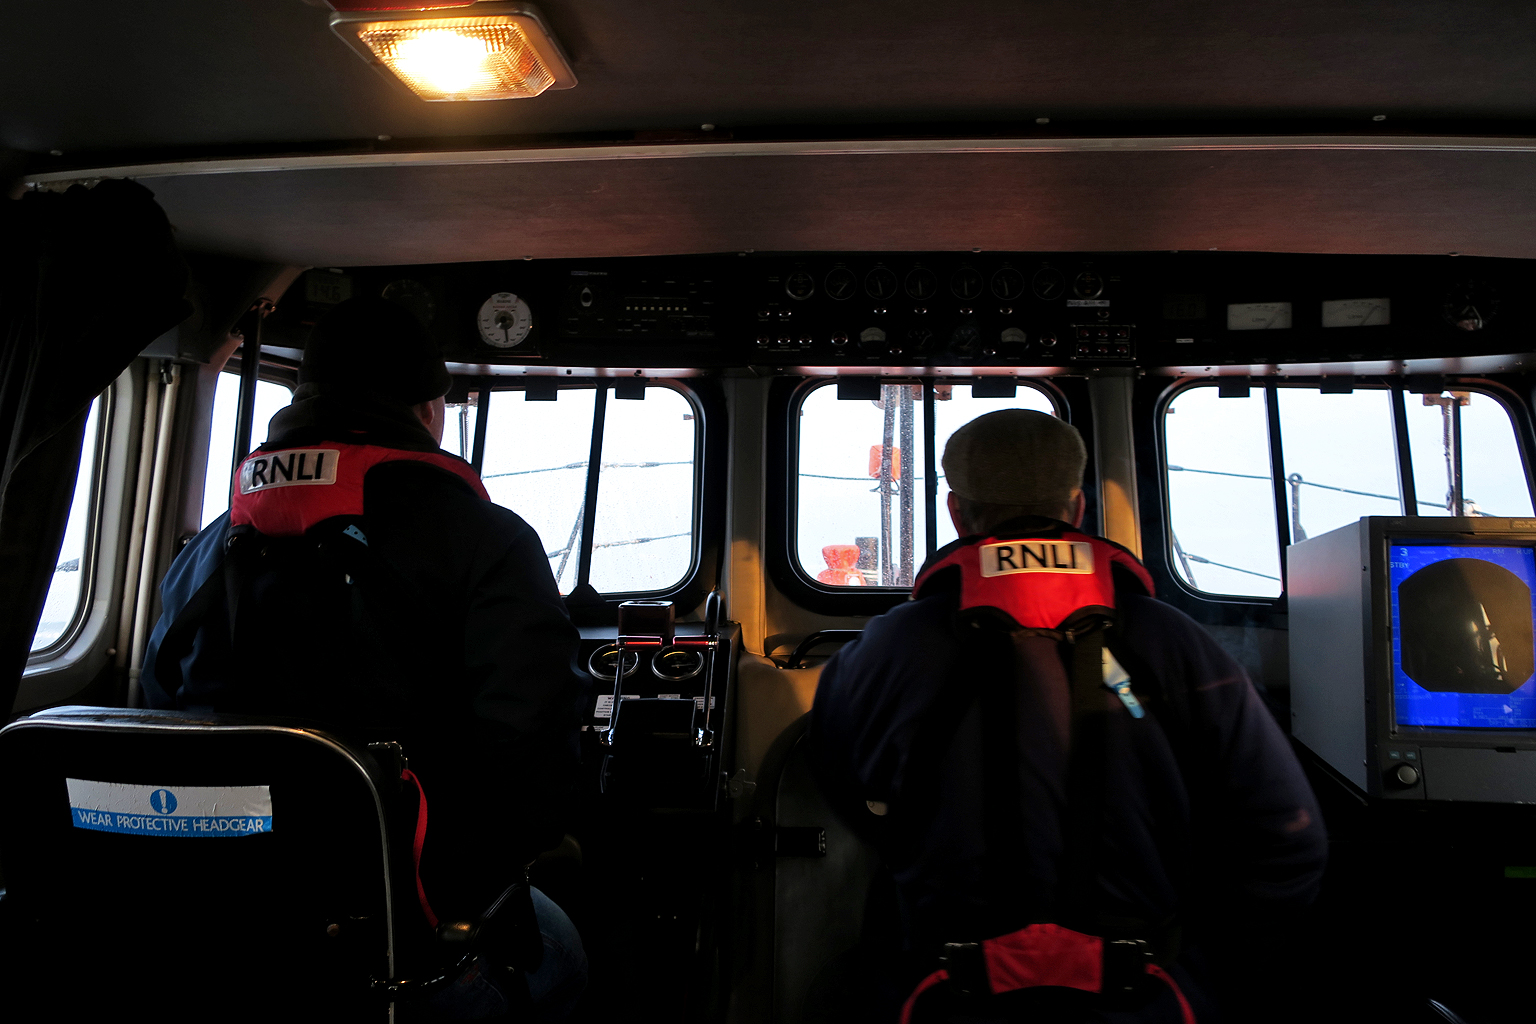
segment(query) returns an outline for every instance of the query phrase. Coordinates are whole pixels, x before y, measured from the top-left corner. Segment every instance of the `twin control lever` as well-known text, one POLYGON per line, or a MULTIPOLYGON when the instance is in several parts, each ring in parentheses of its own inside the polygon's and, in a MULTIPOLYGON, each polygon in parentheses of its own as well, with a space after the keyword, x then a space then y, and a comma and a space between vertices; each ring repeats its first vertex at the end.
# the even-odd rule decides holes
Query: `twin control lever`
POLYGON ((721 599, 718 591, 712 591, 707 597, 705 629, 702 635, 676 636, 675 607, 672 602, 659 600, 632 600, 620 604, 613 693, 608 728, 599 734, 603 746, 613 746, 618 724, 625 676, 624 665, 631 650, 642 648, 655 649, 653 670, 661 678, 688 679, 700 673, 694 658, 702 660, 703 689, 701 701, 695 703, 691 729, 693 744, 702 751, 713 750, 716 735, 710 726, 716 658, 720 643, 721 599))

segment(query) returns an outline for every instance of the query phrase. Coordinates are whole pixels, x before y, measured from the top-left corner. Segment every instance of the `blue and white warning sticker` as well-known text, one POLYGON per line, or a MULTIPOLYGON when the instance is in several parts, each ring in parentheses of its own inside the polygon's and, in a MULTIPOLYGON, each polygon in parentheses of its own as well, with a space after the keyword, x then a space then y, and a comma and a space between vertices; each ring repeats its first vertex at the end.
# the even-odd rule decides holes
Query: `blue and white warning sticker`
POLYGON ((200 837, 231 837, 263 834, 273 831, 271 795, 268 786, 221 787, 153 786, 71 779, 66 779, 74 828, 133 835, 200 837))

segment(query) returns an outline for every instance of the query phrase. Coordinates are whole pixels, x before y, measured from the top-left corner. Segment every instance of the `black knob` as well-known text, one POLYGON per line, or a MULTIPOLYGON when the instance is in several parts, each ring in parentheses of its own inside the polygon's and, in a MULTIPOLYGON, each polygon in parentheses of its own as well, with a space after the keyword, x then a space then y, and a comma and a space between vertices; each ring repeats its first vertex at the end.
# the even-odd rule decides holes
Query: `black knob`
POLYGON ((1404 788, 1414 787, 1420 780, 1420 772, 1414 765, 1402 764, 1393 769, 1392 778, 1396 783, 1404 788))

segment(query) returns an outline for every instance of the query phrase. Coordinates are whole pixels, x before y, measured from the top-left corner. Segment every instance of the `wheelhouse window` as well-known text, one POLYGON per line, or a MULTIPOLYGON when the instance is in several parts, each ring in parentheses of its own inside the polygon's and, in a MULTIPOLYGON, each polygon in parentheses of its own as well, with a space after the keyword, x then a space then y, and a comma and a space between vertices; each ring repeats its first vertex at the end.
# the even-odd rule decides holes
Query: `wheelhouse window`
POLYGON ((1406 396, 1405 416, 1411 451, 1418 516, 1457 515, 1516 517, 1532 515, 1532 502, 1513 425, 1506 407, 1490 395, 1471 390, 1406 396))
POLYGON ((1388 388, 1250 387, 1199 385, 1178 392, 1167 405, 1162 421, 1171 565, 1181 580, 1197 591, 1222 597, 1277 598, 1283 591, 1283 546, 1356 522, 1361 516, 1444 515, 1531 517, 1531 491, 1510 411, 1493 393, 1471 390, 1416 394, 1388 388))
MULTIPOLYGON (((602 595, 666 592, 683 583, 692 572, 697 546, 699 420, 696 407, 679 388, 632 384, 483 392, 477 397, 486 419, 481 475, 491 499, 517 512, 539 534, 561 593, 570 594, 583 583, 602 595)), ((470 412, 466 436, 473 435, 475 414, 470 412)))
MULTIPOLYGON (((240 374, 226 371, 219 374, 216 386, 205 478, 201 525, 204 529, 228 510, 232 491, 233 449, 238 417, 240 374)), ((292 400, 292 389, 285 384, 259 379, 256 384, 251 433, 253 448, 265 442, 270 419, 292 400)))
POLYGON ((1047 391, 1010 378, 1000 382, 883 384, 867 379, 822 382, 805 391, 792 415, 798 419, 793 550, 802 574, 825 586, 909 588, 921 563, 937 548, 957 539, 946 508, 948 492, 939 462, 949 437, 969 420, 998 409, 1021 408, 1057 414, 1047 391))
POLYGON ((96 538, 98 476, 106 437, 106 418, 102 408, 109 400, 106 394, 93 401, 86 422, 80 460, 64 537, 37 628, 29 652, 35 655, 58 646, 68 639, 85 606, 96 538))
POLYGON ((1273 598, 1280 594, 1279 550, 1271 472, 1266 403, 1262 390, 1239 397, 1219 397, 1216 387, 1197 387, 1180 393, 1166 408, 1164 430, 1171 547, 1175 569, 1190 586, 1210 593, 1273 598))

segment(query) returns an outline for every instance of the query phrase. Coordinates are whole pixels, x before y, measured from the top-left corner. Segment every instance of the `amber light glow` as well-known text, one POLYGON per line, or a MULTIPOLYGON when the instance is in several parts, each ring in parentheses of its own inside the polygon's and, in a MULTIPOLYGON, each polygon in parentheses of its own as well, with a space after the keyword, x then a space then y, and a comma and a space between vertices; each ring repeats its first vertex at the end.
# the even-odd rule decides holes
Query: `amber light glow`
POLYGON ((555 84, 555 77, 536 52, 521 27, 510 19, 495 17, 464 17, 415 21, 389 21, 358 26, 357 37, 373 55, 424 100, 438 101, 528 98, 537 96, 555 84))

